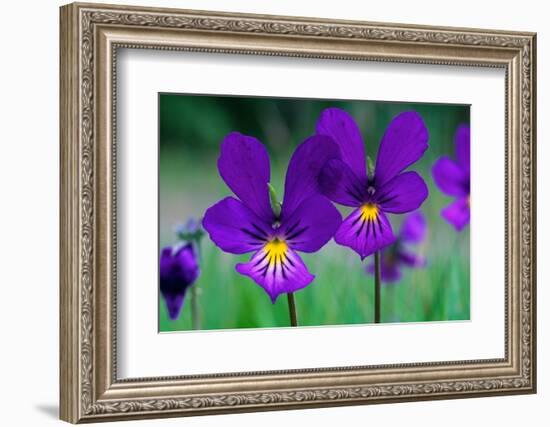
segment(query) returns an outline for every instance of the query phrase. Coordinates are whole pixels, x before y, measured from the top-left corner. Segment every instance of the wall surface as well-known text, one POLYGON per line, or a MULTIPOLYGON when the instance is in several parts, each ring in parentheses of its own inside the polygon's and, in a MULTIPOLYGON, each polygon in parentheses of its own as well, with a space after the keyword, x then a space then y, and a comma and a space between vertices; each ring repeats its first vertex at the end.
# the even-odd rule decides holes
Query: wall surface
MULTIPOLYGON (((62 4, 58 0, 7 2, 2 6, 2 60, 0 84, 1 123, 0 128, 0 199, 2 203, 0 227, 0 323, 2 327, 2 350, 0 354, 0 393, 2 425, 47 426, 57 424, 58 378, 58 72, 58 7, 62 4)), ((549 243, 541 237, 550 233, 550 194, 546 190, 550 180, 550 150, 545 142, 550 138, 550 125, 543 119, 550 115, 548 77, 550 73, 550 34, 544 2, 525 0, 521 2, 499 1, 485 2, 465 0, 458 2, 417 1, 363 2, 352 0, 333 2, 282 0, 267 2, 236 0, 191 0, 173 1, 132 0, 133 4, 230 11, 408 23, 534 31, 538 32, 538 195, 538 252, 539 256, 538 285, 539 316, 538 321, 539 393, 535 395, 293 411, 260 413, 155 421, 128 422, 123 426, 170 425, 205 426, 224 425, 256 426, 303 425, 375 425, 394 426, 401 422, 414 426, 517 425, 544 425, 547 421, 550 402, 550 378, 547 361, 550 357, 550 338, 547 331, 550 321, 550 292, 546 285, 550 278, 550 267, 545 258, 550 250, 549 243)))

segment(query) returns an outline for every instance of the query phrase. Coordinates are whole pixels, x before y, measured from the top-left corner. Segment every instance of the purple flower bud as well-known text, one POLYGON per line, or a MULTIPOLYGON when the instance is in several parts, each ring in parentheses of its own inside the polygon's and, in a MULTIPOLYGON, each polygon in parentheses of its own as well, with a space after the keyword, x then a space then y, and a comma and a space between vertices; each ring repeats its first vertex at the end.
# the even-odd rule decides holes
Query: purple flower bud
POLYGON ((181 224, 176 227, 175 231, 179 238, 184 241, 189 242, 194 241, 199 243, 204 233, 201 224, 200 220, 196 220, 195 218, 190 218, 185 224, 181 224))
POLYGON ((162 249, 160 260, 160 290, 165 302, 171 320, 176 320, 179 316, 187 289, 195 282, 200 273, 199 265, 195 251, 192 244, 186 244, 182 246, 166 247, 162 249))

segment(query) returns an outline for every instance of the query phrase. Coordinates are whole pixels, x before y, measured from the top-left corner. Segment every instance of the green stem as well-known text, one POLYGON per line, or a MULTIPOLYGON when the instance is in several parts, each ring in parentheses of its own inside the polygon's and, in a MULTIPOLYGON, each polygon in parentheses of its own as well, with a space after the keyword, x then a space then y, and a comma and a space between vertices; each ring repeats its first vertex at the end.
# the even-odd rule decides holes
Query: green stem
POLYGON ((376 251, 374 255, 374 262, 375 272, 374 277, 375 281, 374 286, 374 323, 380 323, 381 317, 380 313, 381 297, 381 267, 380 252, 376 251))
POLYGON ((199 299, 198 297, 199 291, 194 283, 191 288, 191 304, 192 330, 199 330, 200 328, 201 320, 200 316, 199 299))
POLYGON ((291 326, 294 327, 298 326, 297 314, 294 296, 293 292, 289 292, 288 294, 287 292, 289 310, 290 322, 291 326))
MULTIPOLYGON (((194 283, 191 287, 191 314, 192 330, 201 330, 201 316, 199 300, 200 290, 197 283, 194 283)), ((202 268, 202 255, 201 250, 200 239, 197 239, 195 242, 199 264, 202 268)))

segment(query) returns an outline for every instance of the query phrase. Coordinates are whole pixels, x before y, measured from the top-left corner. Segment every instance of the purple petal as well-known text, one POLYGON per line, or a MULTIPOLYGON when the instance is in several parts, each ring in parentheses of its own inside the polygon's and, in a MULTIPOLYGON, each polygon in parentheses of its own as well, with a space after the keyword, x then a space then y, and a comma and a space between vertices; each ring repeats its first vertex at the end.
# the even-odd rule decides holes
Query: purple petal
POLYGON ((283 201, 283 212, 289 215, 302 203, 302 201, 320 193, 318 181, 319 175, 321 170, 328 160, 341 157, 339 148, 330 137, 320 135, 316 135, 308 138, 301 144, 296 149, 290 160, 286 175, 285 186, 285 193, 283 201))
POLYGON ((161 292, 165 302, 169 317, 172 320, 176 320, 179 316, 183 305, 185 293, 177 293, 161 292))
POLYGON ((424 216, 421 211, 416 211, 406 216, 401 226, 399 235, 402 241, 414 243, 418 243, 424 240, 427 230, 427 225, 426 220, 424 216))
MULTIPOLYGON (((399 281, 402 277, 400 266, 405 265, 411 268, 418 268, 423 267, 427 264, 423 257, 404 251, 401 245, 396 246, 394 245, 382 252, 381 263, 381 280, 384 282, 391 283, 399 281)), ((371 262, 366 269, 369 274, 374 274, 374 262, 371 262)))
POLYGON ((428 131, 420 115, 415 112, 405 112, 400 114, 391 121, 382 139, 378 152, 375 170, 375 182, 377 187, 381 186, 392 179, 406 168, 421 158, 423 154, 428 147, 428 143, 429 136, 428 131))
POLYGON ((383 212, 379 210, 373 215, 369 215, 365 213, 364 207, 360 207, 352 212, 342 223, 335 236, 335 240, 338 244, 349 247, 359 254, 362 259, 382 249, 392 243, 396 240, 392 230, 391 225, 383 212))
POLYGON ((457 130, 455 136, 455 143, 456 159, 462 170, 466 172, 469 177, 470 171, 470 129, 469 125, 460 125, 457 130))
POLYGON ((294 211, 291 216, 285 218, 284 211, 281 220, 281 231, 283 238, 289 245, 292 249, 305 252, 316 252, 330 240, 334 236, 342 221, 341 215, 328 199, 321 195, 317 195, 303 201, 294 211))
POLYGON ((416 172, 411 171, 399 174, 380 188, 375 191, 374 198, 375 202, 386 212, 395 213, 404 213, 412 211, 420 207, 428 195, 428 189, 422 177, 416 172))
POLYGON ((463 169, 452 160, 445 156, 439 159, 434 165, 432 169, 432 173, 435 183, 443 193, 452 196, 464 196, 469 194, 469 177, 463 169))
MULTIPOLYGON (((402 275, 399 267, 396 262, 389 262, 383 255, 381 259, 381 278, 382 282, 388 283, 392 283, 396 282, 400 280, 402 275)), ((366 270, 369 274, 374 275, 375 270, 373 261, 367 266, 366 270)))
POLYGON ((264 145, 255 138, 233 132, 226 136, 221 146, 221 152, 218 162, 218 167, 221 177, 238 198, 249 208, 259 216, 269 221, 273 218, 273 213, 270 205, 268 187, 270 179, 270 166, 268 153, 264 145))
POLYGON ((418 255, 405 251, 401 249, 398 254, 399 262, 412 268, 418 268, 425 267, 427 261, 422 256, 418 255))
POLYGON ((319 176, 319 186, 322 193, 331 200, 344 206, 357 207, 368 199, 366 191, 367 187, 367 181, 366 177, 359 179, 353 172, 346 163, 341 160, 333 160, 326 163, 319 176))
MULTIPOLYGON (((256 252, 248 263, 241 263, 236 265, 236 270, 241 274, 248 276, 264 289, 274 303, 280 294, 285 293, 294 292, 305 287, 310 284, 315 277, 308 272, 307 268, 299 256, 291 249, 287 245, 283 246, 278 249, 273 249, 268 243, 260 251, 256 252)), ((279 243, 281 246, 285 243, 279 243)))
POLYGON ((351 169, 358 177, 362 178, 367 176, 366 169, 366 157, 364 145, 359 128, 350 114, 343 110, 336 108, 326 108, 321 114, 316 126, 316 133, 322 135, 327 135, 333 138, 340 148, 344 162, 348 164, 351 169))
POLYGON ((470 217, 469 196, 465 197, 462 197, 456 200, 450 205, 442 210, 441 215, 450 223, 454 226, 457 231, 461 231, 470 221, 470 217))
POLYGON ((194 250, 192 244, 188 244, 176 249, 169 247, 163 249, 161 255, 159 272, 161 289, 177 291, 183 291, 196 280, 200 272, 198 261, 194 250))
POLYGON ((400 280, 402 275, 401 271, 397 265, 395 264, 391 265, 383 264, 381 266, 381 279, 383 282, 392 283, 396 282, 400 280))
POLYGON ((257 250, 267 241, 271 233, 271 227, 267 222, 263 221, 250 209, 241 202, 231 197, 227 197, 208 209, 204 215, 203 226, 209 234, 212 241, 223 251, 235 254, 240 254, 257 250))

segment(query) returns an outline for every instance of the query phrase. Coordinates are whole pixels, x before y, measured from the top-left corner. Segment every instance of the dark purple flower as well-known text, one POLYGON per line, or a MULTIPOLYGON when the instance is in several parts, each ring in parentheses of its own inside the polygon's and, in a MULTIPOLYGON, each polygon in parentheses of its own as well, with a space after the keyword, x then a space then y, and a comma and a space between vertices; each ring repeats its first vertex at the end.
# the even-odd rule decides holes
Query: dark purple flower
POLYGON ((171 320, 177 319, 181 310, 187 289, 195 282, 199 275, 200 271, 199 265, 194 247, 190 242, 186 244, 163 248, 160 257, 160 291, 165 301, 169 316, 171 320))
MULTIPOLYGON (((411 252, 409 248, 410 244, 417 244, 423 241, 425 237, 427 229, 426 221, 423 215, 419 210, 415 212, 407 215, 403 222, 397 237, 395 243, 383 249, 381 259, 381 280, 388 283, 397 282, 401 277, 401 267, 406 267, 415 268, 424 267, 426 263, 425 259, 421 256, 411 252)), ((370 274, 374 274, 374 263, 367 265, 367 270, 370 274)))
POLYGON ((400 214, 412 211, 418 208, 428 196, 428 188, 419 173, 402 171, 417 161, 428 147, 428 132, 419 114, 415 112, 405 112, 395 117, 388 126, 380 144, 374 171, 367 171, 365 148, 359 129, 353 118, 345 111, 335 108, 330 108, 323 111, 317 123, 317 134, 331 136, 341 149, 342 159, 334 159, 327 162, 319 177, 320 188, 325 195, 335 202, 350 207, 356 208, 342 223, 335 236, 335 240, 338 244, 350 247, 358 253, 362 259, 387 246, 396 240, 386 213, 400 214))
POLYGON ((251 278, 267 292, 273 303, 281 293, 293 292, 308 285, 315 278, 309 272, 297 252, 316 252, 331 239, 341 222, 340 214, 330 201, 319 193, 317 178, 321 167, 330 159, 339 157, 338 148, 330 138, 323 136, 312 136, 297 147, 290 161, 286 175, 283 204, 272 207, 269 190, 270 174, 270 163, 266 148, 255 138, 234 132, 226 136, 222 144, 218 167, 221 177, 238 198, 227 197, 208 209, 204 215, 203 225, 213 242, 223 251, 235 254, 254 252, 250 261, 236 266, 238 272, 251 278))
POLYGON ((461 231, 470 221, 470 127, 467 125, 462 125, 458 127, 455 136, 455 152, 456 160, 453 160, 446 156, 441 157, 433 166, 432 172, 435 183, 444 194, 455 197, 455 201, 441 211, 441 216, 454 226, 457 231, 461 231))

